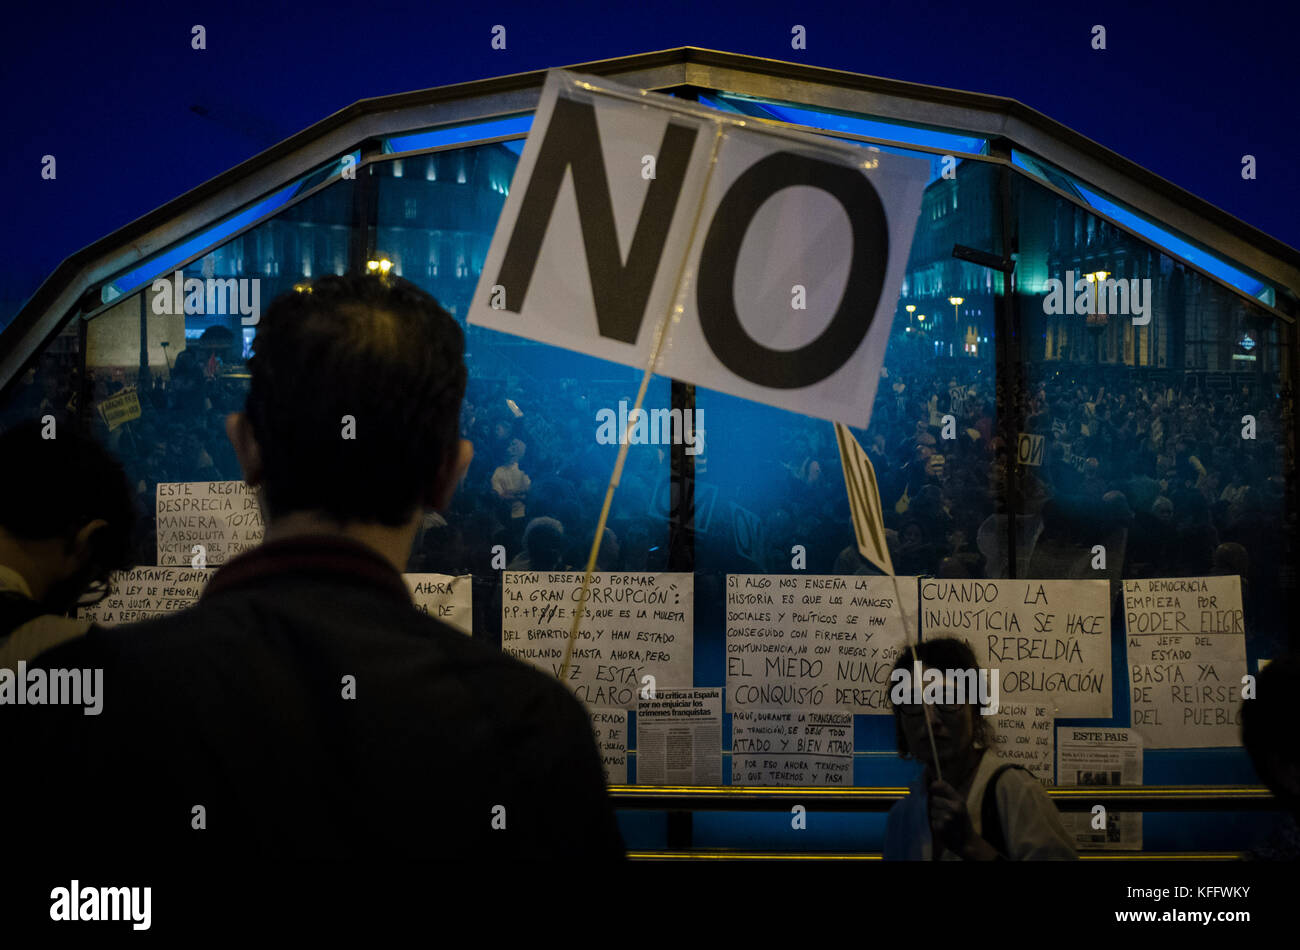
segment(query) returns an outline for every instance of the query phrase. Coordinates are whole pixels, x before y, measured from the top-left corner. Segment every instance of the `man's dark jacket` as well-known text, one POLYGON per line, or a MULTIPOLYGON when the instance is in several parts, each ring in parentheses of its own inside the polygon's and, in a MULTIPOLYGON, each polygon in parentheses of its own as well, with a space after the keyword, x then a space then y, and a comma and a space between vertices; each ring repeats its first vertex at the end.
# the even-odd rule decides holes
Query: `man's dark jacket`
POLYGON ((425 861, 505 858, 579 860, 620 858, 623 852, 589 718, 581 705, 558 681, 423 614, 415 608, 401 575, 373 550, 348 539, 317 536, 267 543, 215 572, 197 606, 145 623, 101 630, 47 652, 35 662, 50 669, 104 668, 102 713, 86 717, 80 707, 21 707, 22 745, 31 767, 9 778, 5 792, 18 795, 17 811, 47 843, 53 835, 74 852, 247 862, 260 857, 317 860, 404 858, 425 861))

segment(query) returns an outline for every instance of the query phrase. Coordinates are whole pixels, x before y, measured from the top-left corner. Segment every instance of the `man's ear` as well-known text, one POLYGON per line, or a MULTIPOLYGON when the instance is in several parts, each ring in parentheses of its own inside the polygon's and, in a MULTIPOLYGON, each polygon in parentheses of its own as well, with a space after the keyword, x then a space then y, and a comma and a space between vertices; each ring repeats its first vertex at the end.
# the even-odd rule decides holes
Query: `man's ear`
POLYGON ((456 452, 448 454, 427 496, 427 504, 435 510, 440 511, 447 509, 458 486, 463 479, 474 454, 473 444, 469 440, 460 439, 456 452))
POLYGON ((78 531, 73 539, 70 553, 79 564, 83 564, 89 561, 93 554, 92 537, 100 529, 108 527, 108 522, 103 519, 96 519, 87 523, 78 531))
POLYGON ((225 421, 226 433, 238 461, 246 483, 252 487, 260 484, 263 474, 263 466, 260 450, 249 417, 243 412, 227 414, 225 421))

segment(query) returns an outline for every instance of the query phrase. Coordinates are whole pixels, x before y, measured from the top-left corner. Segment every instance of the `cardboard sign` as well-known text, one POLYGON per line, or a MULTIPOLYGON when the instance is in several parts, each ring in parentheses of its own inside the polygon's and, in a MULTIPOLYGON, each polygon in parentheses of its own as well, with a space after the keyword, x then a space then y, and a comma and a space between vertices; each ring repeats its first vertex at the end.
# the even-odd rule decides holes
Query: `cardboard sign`
POLYGON ((607 785, 627 784, 627 729, 628 711, 621 709, 589 709, 595 740, 600 752, 607 785))
POLYGON ((1134 579, 1123 581, 1133 727, 1147 748, 1196 748, 1241 745, 1242 679, 1247 671, 1240 577, 1234 576, 1134 579))
POLYGON ((727 575, 727 708, 732 711, 760 708, 815 708, 842 709, 865 714, 893 715, 889 700, 891 668, 917 630, 915 610, 916 577, 898 578, 911 633, 905 632, 893 581, 887 576, 795 575, 727 575))
MULTIPOLYGON (((693 676, 693 573, 594 572, 566 683, 582 701, 593 707, 633 708, 651 676, 654 689, 691 687, 693 676)), ((506 572, 503 576, 502 619, 502 650, 559 677, 585 575, 571 572, 506 572)))
POLYGON ((923 640, 949 636, 967 640, 981 668, 1000 671, 1000 703, 1029 703, 1044 706, 1059 717, 1111 717, 1112 709, 1109 584, 1104 580, 954 580, 927 578, 921 581, 923 640))
POLYGON ((851 786, 853 782, 853 719, 851 713, 798 710, 772 711, 756 710, 732 713, 732 786, 851 786))
POLYGON ((126 422, 132 421, 141 417, 142 411, 136 390, 132 387, 104 400, 97 404, 97 409, 110 432, 114 430, 126 422))
POLYGON ((672 311, 654 370, 662 375, 829 420, 867 426, 928 171, 922 160, 837 143, 704 108, 664 95, 618 87, 601 78, 550 72, 469 312, 469 322, 644 369, 655 356, 660 328, 672 311))
POLYGON ((1038 467, 1042 465, 1044 453, 1045 441, 1045 436, 1026 433, 1019 433, 1017 447, 1017 460, 1018 464, 1038 467))
POLYGON ((472 635, 472 575, 455 576, 433 573, 404 573, 403 576, 416 607, 423 613, 451 626, 468 635, 472 635))
POLYGON ((836 423, 835 428, 852 520, 859 551, 863 557, 889 575, 895 574, 885 537, 885 527, 880 496, 873 465, 854 435, 846 426, 836 423))
POLYGON ((169 566, 217 566, 260 544, 264 533, 262 517, 254 491, 241 481, 159 483, 156 488, 156 540, 158 565, 169 566))
POLYGON ((1054 760, 1054 718, 1048 706, 1031 703, 1016 702, 1004 704, 994 718, 994 748, 1001 760, 1023 766, 1034 774, 1041 784, 1052 785, 1054 760))
POLYGON ((113 573, 110 579, 111 592, 107 598, 95 605, 78 608, 77 615, 105 627, 143 621, 185 609, 196 603, 214 570, 183 567, 155 567, 146 566, 113 573))

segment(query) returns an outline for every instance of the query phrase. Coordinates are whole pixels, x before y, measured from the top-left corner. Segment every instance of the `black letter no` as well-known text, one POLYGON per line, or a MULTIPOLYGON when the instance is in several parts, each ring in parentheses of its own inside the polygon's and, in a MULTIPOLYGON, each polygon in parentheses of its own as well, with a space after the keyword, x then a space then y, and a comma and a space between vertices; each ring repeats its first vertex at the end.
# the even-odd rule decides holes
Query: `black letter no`
POLYGON ((889 238, 884 209, 873 185, 859 170, 783 151, 760 160, 736 179, 716 210, 700 255, 697 304, 703 334, 714 354, 729 369, 744 379, 769 388, 790 389, 812 385, 832 375, 852 357, 869 329, 881 295, 889 250, 889 238), (848 280, 840 304, 826 329, 814 341, 796 350, 772 350, 753 339, 739 322, 733 295, 734 275, 745 233, 762 204, 776 192, 799 184, 822 189, 840 202, 851 223, 853 246, 848 280))

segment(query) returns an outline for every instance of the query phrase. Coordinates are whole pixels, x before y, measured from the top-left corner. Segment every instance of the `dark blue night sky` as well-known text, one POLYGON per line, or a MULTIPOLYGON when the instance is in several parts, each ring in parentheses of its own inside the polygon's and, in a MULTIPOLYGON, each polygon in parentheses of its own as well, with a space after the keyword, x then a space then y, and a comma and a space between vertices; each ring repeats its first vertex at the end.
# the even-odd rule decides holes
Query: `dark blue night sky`
POLYGON ((587 4, 394 2, 296 4, 240 1, 200 4, 132 2, 124 13, 107 4, 32 3, 5 11, 4 88, 4 231, 0 248, 0 326, 7 322, 63 257, 322 118, 362 98, 684 45, 706 47, 1016 98, 1293 246, 1300 246, 1300 169, 1294 76, 1300 9, 1292 3, 1163 3, 1150 10, 1129 2, 1052 4, 856 3, 813 2, 712 5, 681 2, 587 4), (791 50, 790 27, 797 22, 808 29, 808 50, 791 50), (492 51, 489 31, 497 23, 507 26, 508 50, 492 51), (207 50, 190 49, 190 27, 197 22, 207 27, 207 50), (40 179, 43 154, 57 156, 57 181, 40 179), (1258 180, 1241 179, 1241 156, 1257 156, 1258 180), (1092 25, 1107 27, 1107 50, 1090 49, 1092 25))

